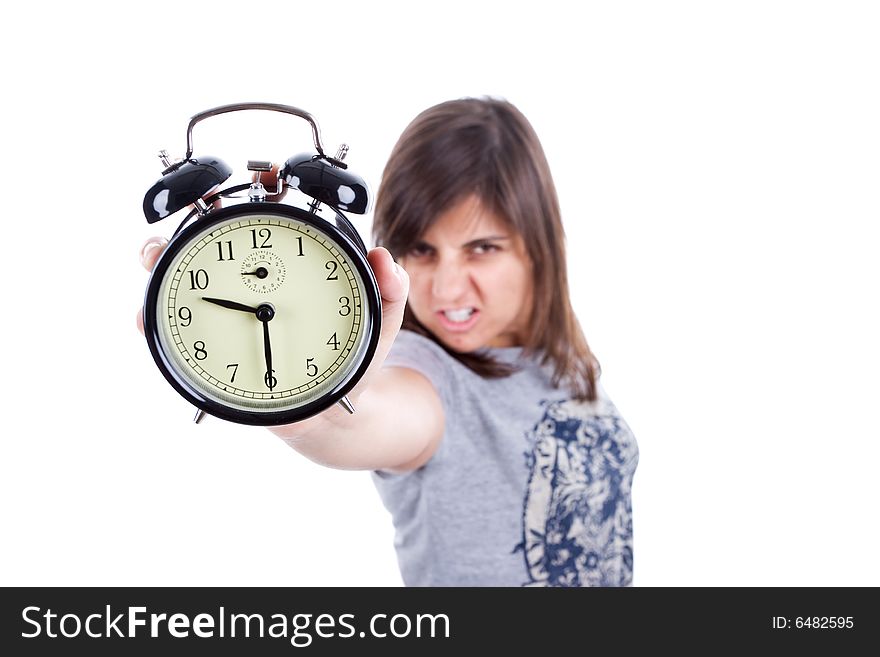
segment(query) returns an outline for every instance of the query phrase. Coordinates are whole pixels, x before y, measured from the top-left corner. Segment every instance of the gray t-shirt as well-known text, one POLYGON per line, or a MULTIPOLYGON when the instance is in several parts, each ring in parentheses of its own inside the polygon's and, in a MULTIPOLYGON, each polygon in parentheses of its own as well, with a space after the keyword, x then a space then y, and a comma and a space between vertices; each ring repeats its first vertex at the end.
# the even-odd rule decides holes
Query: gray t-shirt
POLYGON ((430 379, 439 395, 445 414, 445 432, 435 454, 424 467, 405 473, 373 472, 373 480, 396 528, 395 546, 404 583, 409 586, 630 586, 633 570, 631 484, 638 460, 638 449, 634 436, 600 386, 597 403, 576 402, 566 391, 551 386, 552 367, 524 357, 519 347, 488 350, 495 359, 517 364, 522 370, 504 379, 484 379, 460 363, 432 341, 405 329, 399 334, 384 366, 412 368, 430 379))

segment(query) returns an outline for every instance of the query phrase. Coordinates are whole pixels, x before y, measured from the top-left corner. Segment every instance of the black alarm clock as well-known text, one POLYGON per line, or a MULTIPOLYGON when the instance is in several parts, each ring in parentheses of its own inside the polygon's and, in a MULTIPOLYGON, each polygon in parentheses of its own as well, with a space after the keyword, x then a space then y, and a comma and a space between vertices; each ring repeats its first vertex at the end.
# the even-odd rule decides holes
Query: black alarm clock
POLYGON ((268 426, 291 423, 314 415, 337 403, 355 412, 346 395, 367 370, 379 340, 382 299, 362 240, 344 213, 365 214, 371 201, 367 184, 343 163, 348 147, 343 145, 332 158, 324 152, 317 123, 309 113, 291 106, 268 103, 239 103, 212 108, 193 116, 188 123, 186 157, 173 163, 162 150, 163 176, 148 191, 142 204, 147 221, 153 223, 187 208, 191 208, 151 273, 144 302, 144 332, 156 365, 175 390, 197 408, 196 422, 206 414, 237 423, 268 426), (251 181, 221 189, 233 170, 218 157, 193 156, 192 134, 195 124, 214 115, 243 110, 270 110, 299 117, 310 123, 315 151, 297 154, 278 167, 267 161, 248 161, 248 170, 259 172, 251 181), (275 170, 274 189, 267 189, 259 177, 275 170))

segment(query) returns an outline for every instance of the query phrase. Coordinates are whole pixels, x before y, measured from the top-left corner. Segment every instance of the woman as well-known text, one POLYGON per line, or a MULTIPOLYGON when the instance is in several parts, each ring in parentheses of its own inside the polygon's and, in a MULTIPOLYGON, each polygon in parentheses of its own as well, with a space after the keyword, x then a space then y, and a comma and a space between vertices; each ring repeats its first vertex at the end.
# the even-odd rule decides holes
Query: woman
MULTIPOLYGON (((394 521, 399 562, 406 585, 519 586, 631 585, 633 564, 630 489, 639 454, 632 434, 598 384, 598 367, 572 310, 568 292, 563 230, 555 190, 539 140, 523 115, 508 102, 494 99, 464 99, 442 103, 423 112, 404 130, 385 168, 374 214, 375 248, 368 255, 383 295, 383 334, 370 370, 349 396, 358 410, 354 417, 335 407, 305 421, 270 429, 307 457, 331 467, 373 470, 375 484, 394 521)), ((159 253, 146 253, 145 264, 150 268, 159 253)))

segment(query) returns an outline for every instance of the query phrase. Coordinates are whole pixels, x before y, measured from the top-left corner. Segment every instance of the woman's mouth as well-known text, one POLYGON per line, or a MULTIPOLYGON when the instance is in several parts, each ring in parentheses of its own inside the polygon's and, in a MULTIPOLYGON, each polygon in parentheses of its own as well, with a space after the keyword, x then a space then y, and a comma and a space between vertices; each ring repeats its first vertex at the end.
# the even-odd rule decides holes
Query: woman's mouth
POLYGON ((469 330, 477 321, 480 312, 476 309, 471 307, 465 307, 463 308, 440 310, 436 314, 442 326, 447 330, 457 332, 469 330))

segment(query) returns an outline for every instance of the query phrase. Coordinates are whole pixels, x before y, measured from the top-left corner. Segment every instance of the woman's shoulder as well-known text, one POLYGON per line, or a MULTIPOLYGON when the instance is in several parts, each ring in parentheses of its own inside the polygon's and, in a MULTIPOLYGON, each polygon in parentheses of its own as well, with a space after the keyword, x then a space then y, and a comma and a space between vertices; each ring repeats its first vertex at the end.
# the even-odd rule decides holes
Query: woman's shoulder
POLYGON ((438 344, 433 340, 425 336, 410 330, 402 329, 398 334, 384 362, 383 367, 401 367, 417 371, 426 377, 440 389, 446 381, 454 377, 454 365, 456 361, 438 344))
POLYGON ((402 328, 399 332, 394 342, 392 350, 417 350, 446 355, 441 346, 432 339, 409 329, 402 328))
POLYGON ((440 345, 430 338, 407 329, 401 329, 397 336, 385 361, 386 365, 394 366, 399 363, 416 363, 425 362, 429 365, 446 367, 448 361, 454 360, 440 345))

